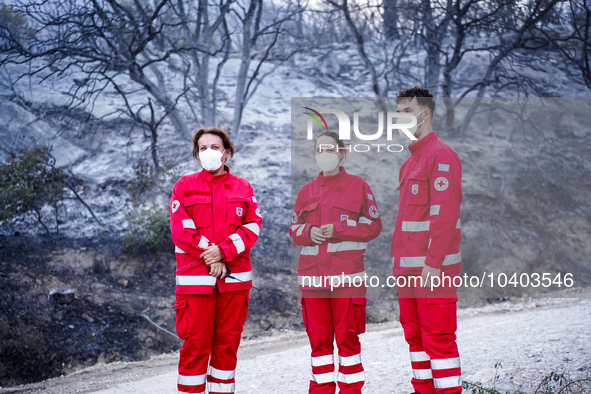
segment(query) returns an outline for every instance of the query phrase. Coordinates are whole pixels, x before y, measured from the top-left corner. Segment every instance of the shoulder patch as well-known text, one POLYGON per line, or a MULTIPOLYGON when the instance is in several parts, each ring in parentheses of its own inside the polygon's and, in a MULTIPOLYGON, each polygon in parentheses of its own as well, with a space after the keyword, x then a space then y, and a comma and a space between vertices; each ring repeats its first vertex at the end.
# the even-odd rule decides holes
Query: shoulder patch
POLYGON ((440 191, 445 191, 449 186, 449 181, 444 177, 439 177, 435 180, 434 185, 435 190, 440 191))
POLYGON ((256 208, 255 212, 257 216, 260 216, 258 217, 262 218, 262 215, 260 211, 260 208, 256 208))
POLYGON ((171 209, 174 214, 177 211, 180 206, 180 202, 178 200, 174 200, 171 205, 171 209))
POLYGON ((293 223, 297 223, 298 219, 298 216, 295 211, 293 211, 291 221, 292 225, 293 223))
POLYGON ((443 172, 449 172, 449 165, 447 164, 438 164, 437 170, 443 172))
POLYGON ((380 217, 379 216, 379 212, 376 206, 375 205, 371 205, 369 209, 369 213, 371 217, 376 218, 380 217))

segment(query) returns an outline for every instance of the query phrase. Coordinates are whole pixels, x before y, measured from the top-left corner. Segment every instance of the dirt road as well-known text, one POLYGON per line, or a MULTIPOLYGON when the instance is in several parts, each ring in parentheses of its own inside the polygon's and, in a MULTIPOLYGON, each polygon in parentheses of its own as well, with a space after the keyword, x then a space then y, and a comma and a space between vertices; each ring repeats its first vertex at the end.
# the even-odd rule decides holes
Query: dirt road
MULTIPOLYGON (((497 361, 503 365, 497 370, 496 389, 533 392, 543 377, 552 372, 568 372, 572 378, 591 377, 591 299, 543 299, 510 301, 481 308, 459 310, 458 338, 464 381, 482 383, 491 388, 497 361)), ((268 338, 246 341, 241 346, 236 376, 237 393, 306 393, 310 371, 309 362, 309 349, 305 333, 278 333, 268 338)), ((63 377, 31 385, 0 390, 0 393, 19 393, 41 391, 48 393, 93 393, 98 394, 175 393, 177 354, 154 357, 144 362, 100 365, 63 377)), ((411 392, 409 357, 399 324, 389 323, 369 326, 367 334, 362 335, 363 363, 367 374, 364 392, 372 394, 394 394, 411 392)))

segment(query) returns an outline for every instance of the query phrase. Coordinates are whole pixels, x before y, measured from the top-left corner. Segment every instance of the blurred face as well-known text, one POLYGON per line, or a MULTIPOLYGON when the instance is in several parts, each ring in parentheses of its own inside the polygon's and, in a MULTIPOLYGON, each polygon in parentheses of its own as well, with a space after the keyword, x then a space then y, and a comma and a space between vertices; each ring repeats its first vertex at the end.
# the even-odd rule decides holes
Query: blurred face
POLYGON ((338 155, 339 160, 341 160, 345 153, 344 149, 337 153, 338 144, 336 140, 328 136, 322 136, 316 140, 316 147, 315 154, 317 155, 321 153, 330 153, 338 155))
POLYGON ((226 162, 225 161, 229 155, 229 151, 225 151, 222 139, 218 135, 208 133, 201 136, 198 142, 199 150, 200 153, 207 149, 211 149, 217 151, 224 152, 222 156, 222 162, 226 162))

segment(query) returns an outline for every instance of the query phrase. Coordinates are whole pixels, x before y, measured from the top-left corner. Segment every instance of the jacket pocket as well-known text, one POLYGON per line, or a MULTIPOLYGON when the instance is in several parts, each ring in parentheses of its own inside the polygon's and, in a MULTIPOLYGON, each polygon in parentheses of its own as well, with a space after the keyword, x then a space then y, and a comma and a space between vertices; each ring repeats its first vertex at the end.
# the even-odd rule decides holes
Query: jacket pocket
POLYGON ((351 301, 349 305, 349 312, 347 322, 347 331, 352 332, 359 334, 364 333, 366 329, 366 305, 367 303, 366 298, 351 298, 351 301))
POLYGON ((196 228, 200 228, 209 227, 212 223, 212 199, 211 195, 192 195, 184 197, 184 204, 190 217, 193 219, 196 228))
POLYGON ((429 184, 428 175, 426 171, 415 171, 409 175, 406 187, 407 187, 408 191, 407 193, 408 205, 424 205, 428 203, 429 199, 429 184))
POLYGON ((360 207, 356 204, 349 201, 342 201, 332 201, 331 212, 331 217, 330 215, 331 222, 340 222, 348 220, 357 220, 359 213, 360 207))
POLYGON ((227 196, 228 203, 227 214, 227 218, 228 222, 236 227, 242 225, 248 206, 248 198, 241 196, 227 196))
POLYGON ((305 223, 313 225, 319 226, 319 219, 320 221, 318 210, 318 206, 319 202, 313 202, 304 207, 301 212, 301 216, 303 217, 305 223))
POLYGON ((426 324, 428 332, 431 335, 452 334, 456 332, 457 327, 456 306, 457 298, 426 298, 426 324))
POLYGON ((185 340, 189 338, 190 334, 190 315, 188 307, 186 298, 181 298, 176 301, 174 306, 175 312, 175 327, 178 335, 180 339, 185 340))

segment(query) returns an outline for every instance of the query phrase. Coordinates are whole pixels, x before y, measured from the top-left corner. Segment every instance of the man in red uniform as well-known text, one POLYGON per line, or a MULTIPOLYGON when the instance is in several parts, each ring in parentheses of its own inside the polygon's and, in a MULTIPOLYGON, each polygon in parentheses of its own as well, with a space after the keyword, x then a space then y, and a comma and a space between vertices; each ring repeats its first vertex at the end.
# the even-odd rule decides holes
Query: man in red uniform
POLYGON ((432 94, 425 88, 416 86, 399 92, 396 99, 397 111, 413 114, 417 117, 417 126, 411 129, 417 139, 409 145, 411 155, 401 167, 399 177, 399 208, 391 248, 392 259, 394 264, 393 273, 397 277, 400 312, 400 319, 409 348, 413 375, 411 382, 416 392, 421 394, 442 393, 461 393, 462 387, 460 359, 456 343, 456 293, 451 280, 446 280, 444 286, 430 288, 432 278, 446 276, 452 279, 460 274, 461 269, 460 242, 461 238, 460 221, 460 205, 462 200, 461 177, 461 163, 457 153, 433 133, 431 121, 435 106, 432 94))
POLYGON ((230 169, 222 163, 233 153, 233 147, 226 133, 216 128, 198 130, 194 139, 194 157, 198 157, 204 167, 203 171, 184 176, 175 184, 172 195, 170 217, 172 238, 174 243, 177 263, 176 278, 176 323, 177 333, 184 342, 180 351, 178 389, 182 393, 206 393, 206 387, 208 393, 233 393, 235 388, 236 353, 239 345, 243 325, 247 315, 250 285, 252 281, 250 250, 258 238, 262 222, 262 217, 252 188, 249 182, 230 173, 230 169), (218 152, 217 165, 211 170, 205 170, 205 152, 213 149, 220 151, 225 148, 224 154, 218 152), (226 277, 226 269, 230 269, 232 277, 226 277))

